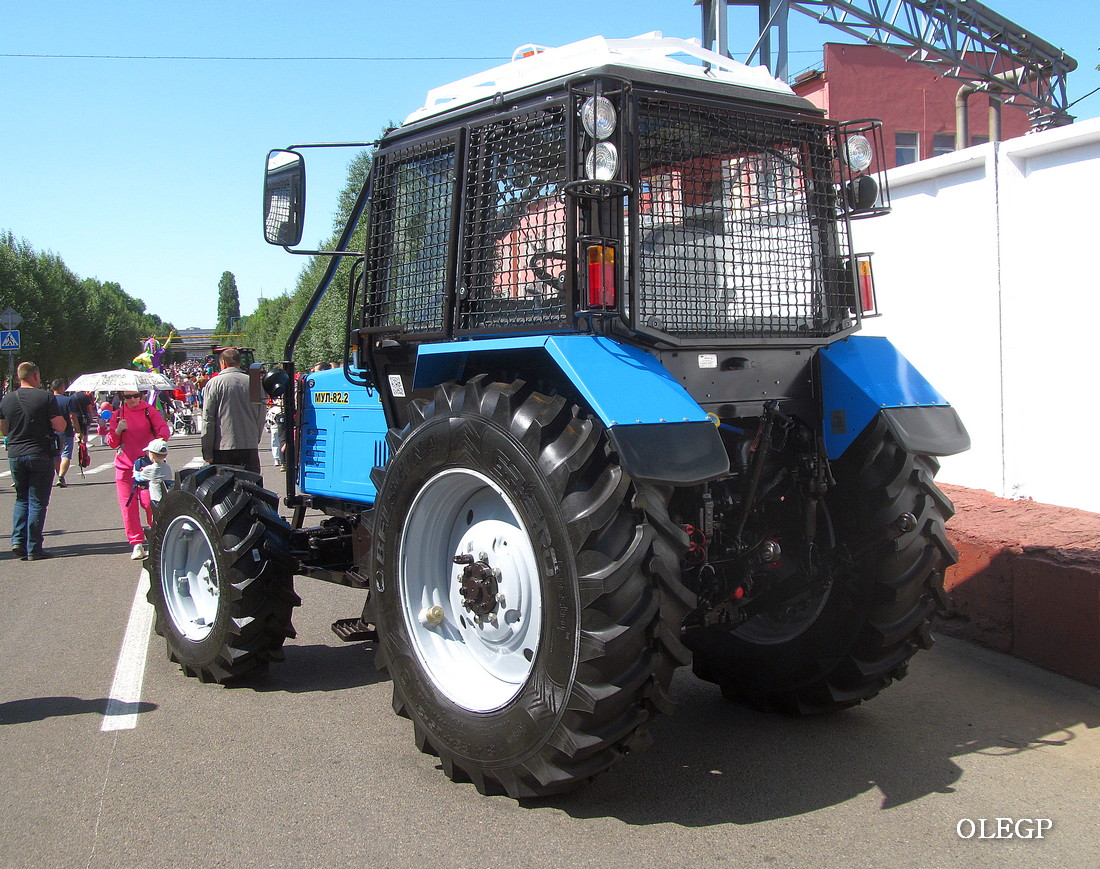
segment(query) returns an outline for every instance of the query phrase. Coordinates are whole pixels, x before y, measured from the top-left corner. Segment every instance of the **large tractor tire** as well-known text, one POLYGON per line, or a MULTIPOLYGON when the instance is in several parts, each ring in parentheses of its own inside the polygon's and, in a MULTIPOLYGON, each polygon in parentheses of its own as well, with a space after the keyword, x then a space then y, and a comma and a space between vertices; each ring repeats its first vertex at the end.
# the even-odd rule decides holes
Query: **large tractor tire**
POLYGON ((160 501, 147 565, 150 577, 149 601, 156 609, 155 630, 166 639, 169 659, 180 664, 185 673, 205 681, 222 682, 237 677, 262 673, 270 661, 282 660, 284 639, 295 636, 291 618, 293 608, 301 603, 293 588, 292 561, 287 548, 290 527, 277 513, 277 495, 262 488, 259 475, 233 468, 208 466, 187 476, 160 501))
POLYGON ((674 668, 689 660, 678 633, 687 605, 677 565, 687 538, 667 517, 668 492, 635 483, 618 464, 602 425, 562 397, 536 392, 523 382, 491 383, 481 376, 464 385, 450 383, 437 387, 433 402, 412 402, 408 427, 391 435, 392 459, 374 474, 378 492, 371 566, 379 640, 377 663, 392 677, 394 711, 412 720, 417 747, 440 758, 445 774, 457 781, 471 781, 482 793, 524 798, 566 791, 606 769, 627 752, 644 744, 647 722, 655 711, 672 711, 665 693, 674 668))
POLYGON ((825 499, 817 525, 822 530, 816 545, 820 558, 829 557, 830 581, 818 586, 817 591, 758 614, 731 630, 714 627, 695 630, 685 640, 694 653, 693 670, 703 679, 717 683, 727 697, 759 708, 803 715, 825 713, 854 706, 906 674, 908 662, 919 649, 931 647, 930 618, 943 594, 943 574, 958 556, 945 534, 945 521, 954 513, 952 504, 932 482, 939 463, 932 457, 909 454, 897 442, 882 419, 865 431, 832 468, 837 484, 825 499), (820 554, 830 535, 831 555, 820 554))

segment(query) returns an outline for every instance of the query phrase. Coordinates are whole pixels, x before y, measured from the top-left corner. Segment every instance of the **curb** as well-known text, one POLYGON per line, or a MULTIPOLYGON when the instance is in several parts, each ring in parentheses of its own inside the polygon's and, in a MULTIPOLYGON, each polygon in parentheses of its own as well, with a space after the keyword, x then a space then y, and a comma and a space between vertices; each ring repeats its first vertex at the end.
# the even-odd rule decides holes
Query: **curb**
POLYGON ((959 552, 959 561, 945 573, 945 588, 953 605, 937 618, 935 628, 944 634, 969 640, 1100 688, 1100 514, 1033 502, 1003 499, 984 491, 943 484, 939 486, 955 504, 956 514, 947 524, 948 537, 959 552))

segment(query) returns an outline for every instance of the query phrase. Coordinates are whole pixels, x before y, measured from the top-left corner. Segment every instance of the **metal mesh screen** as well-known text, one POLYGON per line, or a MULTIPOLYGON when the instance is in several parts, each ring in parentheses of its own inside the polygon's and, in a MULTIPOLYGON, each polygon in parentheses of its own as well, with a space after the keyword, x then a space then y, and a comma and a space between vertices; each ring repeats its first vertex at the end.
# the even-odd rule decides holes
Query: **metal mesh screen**
POLYGON ((265 236, 269 239, 280 239, 286 231, 285 227, 290 223, 291 217, 292 193, 292 186, 290 178, 283 178, 273 181, 269 180, 268 189, 267 210, 265 214, 265 236))
POLYGON ((375 176, 370 217, 370 237, 371 259, 377 266, 369 277, 366 305, 367 324, 375 326, 390 326, 410 332, 439 332, 444 328, 448 251, 451 231, 455 168, 454 144, 432 143, 377 158, 382 163, 375 176))
POLYGON ((639 103, 639 163, 637 244, 638 324, 666 332, 697 337, 826 337, 844 328, 852 293, 841 264, 848 247, 845 224, 836 220, 835 180, 827 127, 816 124, 644 98, 639 103))
POLYGON ((460 330, 497 329, 516 326, 545 328, 560 326, 565 320, 565 268, 567 252, 566 204, 561 190, 567 179, 566 144, 564 107, 557 105, 470 130, 466 177, 466 218, 459 309, 460 330))

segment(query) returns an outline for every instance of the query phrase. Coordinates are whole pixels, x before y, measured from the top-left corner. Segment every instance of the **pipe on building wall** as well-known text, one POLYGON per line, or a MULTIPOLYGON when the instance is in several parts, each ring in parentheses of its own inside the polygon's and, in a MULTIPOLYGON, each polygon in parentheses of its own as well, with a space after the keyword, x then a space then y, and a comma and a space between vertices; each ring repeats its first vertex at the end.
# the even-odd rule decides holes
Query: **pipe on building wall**
MULTIPOLYGON (((998 142, 1002 140, 1002 113, 1004 88, 998 83, 993 81, 979 83, 968 82, 958 89, 956 96, 956 150, 968 147, 970 142, 968 99, 976 92, 983 91, 989 93, 989 141, 998 142)), ((1003 72, 999 78, 1011 83, 1025 83, 1028 79, 1028 71, 1023 67, 1003 72)))
POLYGON ((956 136, 955 149, 960 150, 969 146, 969 116, 968 101, 970 96, 982 89, 982 85, 971 83, 966 83, 960 87, 957 92, 955 101, 956 121, 956 136))
POLYGON ((1003 99, 1001 91, 991 89, 989 93, 989 138, 991 142, 1000 142, 1002 139, 1002 113, 1003 99))

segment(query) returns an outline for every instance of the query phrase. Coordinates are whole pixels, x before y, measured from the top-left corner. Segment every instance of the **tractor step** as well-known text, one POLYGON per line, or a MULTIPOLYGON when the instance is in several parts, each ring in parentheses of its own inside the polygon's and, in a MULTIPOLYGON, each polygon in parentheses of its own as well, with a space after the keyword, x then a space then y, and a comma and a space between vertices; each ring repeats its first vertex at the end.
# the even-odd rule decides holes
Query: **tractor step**
POLYGON ((344 642, 351 642, 373 640, 378 640, 376 627, 359 617, 336 620, 331 627, 333 632, 344 642))

